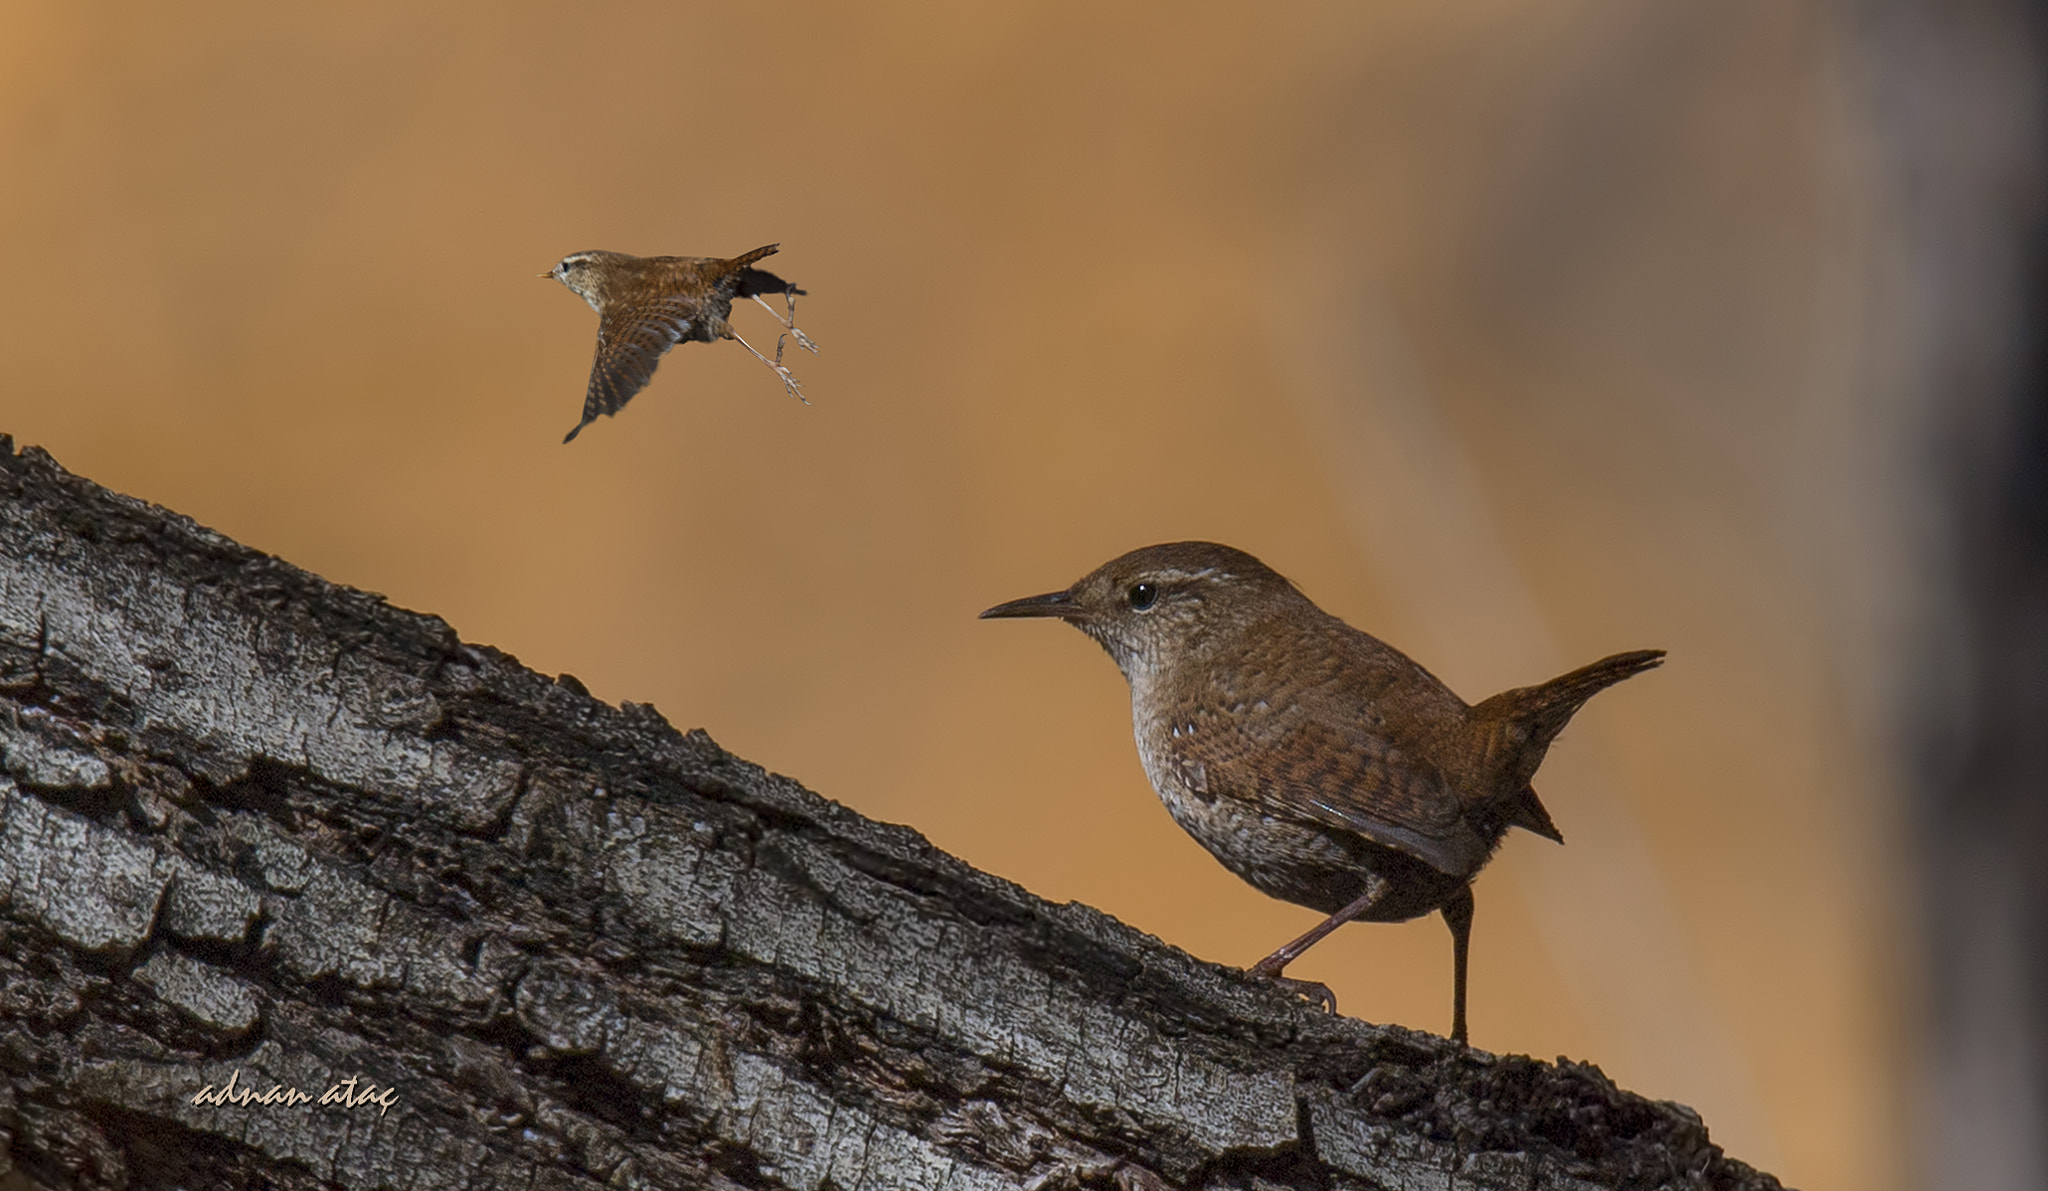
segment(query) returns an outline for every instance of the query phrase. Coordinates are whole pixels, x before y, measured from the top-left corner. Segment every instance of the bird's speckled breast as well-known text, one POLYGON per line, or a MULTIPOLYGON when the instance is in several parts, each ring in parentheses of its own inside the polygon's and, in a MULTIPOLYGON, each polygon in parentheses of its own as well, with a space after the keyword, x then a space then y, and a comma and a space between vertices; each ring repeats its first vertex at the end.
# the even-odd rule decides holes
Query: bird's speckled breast
POLYGON ((1142 765, 1153 788, 1175 821, 1228 869, 1268 896, 1325 913, 1334 913, 1364 893, 1370 873, 1390 880, 1386 898, 1360 917, 1360 921, 1405 921, 1432 911, 1464 884, 1410 855, 1360 836, 1265 813, 1246 794, 1217 788, 1218 782, 1179 745, 1197 728, 1188 722, 1172 723, 1146 716, 1139 701, 1134 700, 1134 735, 1142 765))
POLYGON ((1212 788, 1203 766, 1174 745, 1192 726, 1149 722, 1142 715, 1134 717, 1134 736, 1146 775, 1173 819, 1230 870, 1271 897, 1330 913, 1363 892, 1367 868, 1357 850, 1328 830, 1262 814, 1252 802, 1212 788))

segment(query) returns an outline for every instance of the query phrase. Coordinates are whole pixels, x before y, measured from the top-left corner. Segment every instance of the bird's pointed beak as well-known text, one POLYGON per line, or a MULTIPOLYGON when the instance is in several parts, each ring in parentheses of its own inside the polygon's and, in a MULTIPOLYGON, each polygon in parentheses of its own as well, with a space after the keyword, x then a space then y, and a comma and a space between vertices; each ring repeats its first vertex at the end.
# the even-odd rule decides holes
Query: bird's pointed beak
POLYGON ((552 278, 554 275, 553 271, 550 271, 536 276, 540 278, 552 278))
POLYGON ((1048 617, 1070 620, 1080 619, 1083 613, 1066 590, 1010 601, 990 608, 978 614, 980 619, 1003 618, 1048 617))

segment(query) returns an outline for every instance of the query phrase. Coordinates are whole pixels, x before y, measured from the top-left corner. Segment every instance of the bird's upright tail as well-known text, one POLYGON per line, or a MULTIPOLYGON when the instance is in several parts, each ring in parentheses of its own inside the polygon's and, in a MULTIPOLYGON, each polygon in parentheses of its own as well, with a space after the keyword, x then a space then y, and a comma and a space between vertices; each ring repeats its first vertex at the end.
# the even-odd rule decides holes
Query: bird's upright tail
MULTIPOLYGON (((1663 663, 1663 650, 1638 650, 1611 656, 1538 685, 1504 691, 1471 708, 1472 719, 1495 722, 1491 744, 1517 784, 1526 785, 1533 776, 1551 742, 1586 701, 1605 688, 1663 663)), ((1547 832, 1532 824, 1523 824, 1542 834, 1554 834, 1554 825, 1547 832)), ((1541 824, 1549 826, 1548 816, 1544 813, 1541 824)))

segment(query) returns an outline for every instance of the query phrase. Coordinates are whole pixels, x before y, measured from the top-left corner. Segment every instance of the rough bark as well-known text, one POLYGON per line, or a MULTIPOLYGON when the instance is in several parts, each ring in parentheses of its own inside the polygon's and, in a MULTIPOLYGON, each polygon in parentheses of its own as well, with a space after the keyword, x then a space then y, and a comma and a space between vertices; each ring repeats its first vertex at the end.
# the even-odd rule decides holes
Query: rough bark
POLYGON ((1776 1181, 1722 1155, 1695 1113, 1620 1091, 1593 1066, 1488 1055, 1419 1033, 1323 1015, 1079 905, 1054 906, 935 849, 910 829, 871 822, 629 702, 617 709, 370 594, 335 586, 150 505, 109 492, 0 438, 0 445, 0 1166, 0 1184, 58 1187, 870 1188, 1127 1187, 1350 1188, 1776 1188, 1776 1181), (240 1102, 283 1086, 313 1103, 240 1102), (355 1107, 320 1101, 352 1076, 355 1107))

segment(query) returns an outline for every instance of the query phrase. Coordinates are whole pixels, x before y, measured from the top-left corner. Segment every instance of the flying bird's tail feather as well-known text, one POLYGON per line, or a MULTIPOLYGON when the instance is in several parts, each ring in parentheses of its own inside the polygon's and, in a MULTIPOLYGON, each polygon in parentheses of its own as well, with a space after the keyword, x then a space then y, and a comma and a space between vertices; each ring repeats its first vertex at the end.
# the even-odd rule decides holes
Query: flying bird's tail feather
POLYGON ((743 298, 772 294, 789 294, 803 297, 806 291, 792 285, 770 271, 748 267, 754 262, 774 254, 779 250, 779 244, 769 244, 723 262, 727 276, 737 272, 739 279, 735 296, 743 298))
POLYGON ((742 271, 735 297, 746 298, 761 295, 776 295, 788 293, 797 296, 806 296, 806 291, 791 284, 774 274, 761 269, 747 268, 742 271))
POLYGON ((724 262, 730 269, 740 269, 779 251, 779 243, 762 246, 724 262))

